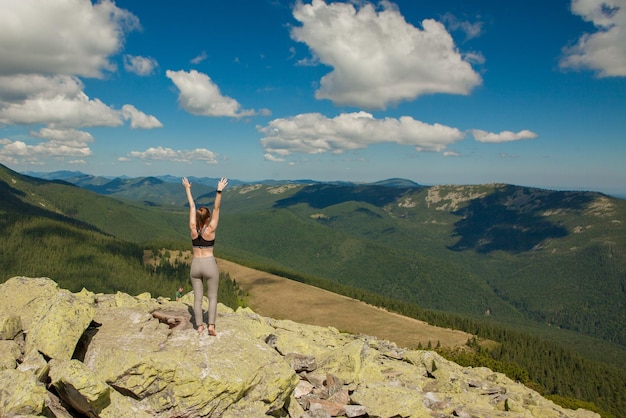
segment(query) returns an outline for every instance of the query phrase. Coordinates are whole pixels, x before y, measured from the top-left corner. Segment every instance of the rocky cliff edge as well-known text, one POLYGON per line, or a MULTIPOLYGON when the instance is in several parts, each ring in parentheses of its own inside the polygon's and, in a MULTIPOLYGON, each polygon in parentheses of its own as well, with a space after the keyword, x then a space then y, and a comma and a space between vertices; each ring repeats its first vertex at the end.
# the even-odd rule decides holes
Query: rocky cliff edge
POLYGON ((429 417, 600 417, 594 413, 583 410, 567 410, 542 397, 536 392, 486 368, 465 368, 446 360, 433 351, 405 350, 390 342, 367 336, 342 333, 337 330, 259 316, 250 309, 232 310, 219 304, 217 326, 218 336, 200 335, 191 326, 191 294, 177 302, 144 294, 133 296, 125 294, 95 294, 87 290, 75 293, 62 289, 51 279, 15 277, 0 285, 0 416, 5 417, 203 417, 429 417))

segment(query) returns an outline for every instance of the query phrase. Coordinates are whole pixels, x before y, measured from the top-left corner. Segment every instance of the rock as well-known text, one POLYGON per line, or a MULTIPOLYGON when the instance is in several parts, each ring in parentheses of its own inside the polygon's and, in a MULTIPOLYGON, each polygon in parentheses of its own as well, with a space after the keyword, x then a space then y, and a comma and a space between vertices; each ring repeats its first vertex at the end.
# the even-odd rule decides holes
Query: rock
POLYGON ((49 363, 50 367, 49 376, 52 384, 61 398, 70 405, 78 412, 89 417, 98 417, 103 409, 110 405, 110 399, 111 387, 102 381, 98 380, 96 376, 89 370, 85 364, 77 360, 52 359, 49 363))
POLYGON ((412 389, 400 386, 387 385, 382 383, 369 385, 364 383, 359 385, 355 392, 351 396, 352 402, 364 406, 370 416, 389 417, 399 416, 404 417, 430 417, 432 411, 424 405, 423 399, 423 395, 419 392, 412 389))
POLYGON ((7 315, 7 316, 0 318, 0 340, 12 340, 16 336, 23 330, 20 316, 15 316, 7 315))
POLYGON ((19 345, 15 341, 11 340, 0 340, 0 370, 9 369, 15 369, 17 366, 17 360, 21 355, 21 351, 19 345))
POLYGON ((43 356, 38 352, 31 352, 28 356, 24 357, 23 362, 16 368, 19 370, 24 372, 28 372, 34 375, 38 381, 43 383, 47 378, 49 370, 49 365, 43 356))
POLYGON ((170 329, 182 330, 183 329, 190 329, 194 327, 191 323, 191 315, 188 311, 172 310, 168 310, 160 309, 152 312, 152 316, 162 322, 168 325, 170 329))
POLYGON ((15 294, 0 306, 0 416, 47 416, 61 418, 77 416, 99 416, 103 418, 158 417, 220 417, 224 418, 274 416, 283 418, 344 417, 461 417, 490 416, 596 418, 597 414, 583 410, 572 411, 560 407, 528 388, 486 368, 464 368, 430 351, 400 349, 393 343, 368 336, 344 334, 331 327, 319 327, 262 317, 248 308, 233 310, 218 303, 217 337, 197 333, 190 324, 193 300, 188 294, 177 302, 144 293, 135 297, 120 292, 110 295, 94 294, 84 289, 76 294, 60 288, 50 279, 16 277, 0 285, 0 294, 15 294))
POLYGON ((317 364, 316 360, 314 356, 307 356, 295 353, 287 353, 284 357, 289 363, 292 369, 297 372, 308 371, 312 371, 317 368, 317 364))
POLYGON ((41 307, 45 311, 37 322, 31 324, 26 342, 25 353, 37 350, 49 358, 70 359, 82 334, 87 328, 93 318, 95 310, 93 306, 68 291, 60 290, 48 303, 41 307))
POLYGON ((45 386, 38 381, 33 374, 12 369, 8 369, 0 371, 0 417, 10 417, 24 415, 40 415, 43 409, 47 392, 45 386))

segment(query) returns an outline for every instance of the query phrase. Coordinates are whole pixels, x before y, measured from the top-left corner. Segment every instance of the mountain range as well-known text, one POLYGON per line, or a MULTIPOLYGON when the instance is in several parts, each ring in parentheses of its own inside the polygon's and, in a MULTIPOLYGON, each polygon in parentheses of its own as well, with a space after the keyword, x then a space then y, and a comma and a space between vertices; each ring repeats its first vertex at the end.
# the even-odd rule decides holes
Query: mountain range
MULTIPOLYGON (((224 195, 216 250, 219 256, 284 274, 298 280, 336 284, 337 289, 354 289, 433 310, 447 312, 548 335, 580 352, 595 353, 599 343, 613 354, 595 354, 603 360, 620 363, 626 356, 626 201, 596 192, 558 191, 503 184, 426 186, 399 178, 368 184, 343 182, 327 183, 306 180, 245 182, 232 179, 224 195)), ((69 190, 46 198, 54 203, 56 212, 85 223, 121 239, 143 245, 158 241, 187 246, 186 199, 178 177, 109 178, 88 175, 80 172, 30 173, 69 190), (76 187, 96 193, 88 199, 105 196, 123 203, 108 203, 104 211, 85 211, 85 198, 67 197, 77 192, 76 187)), ((197 204, 212 205, 217 178, 191 178, 197 204)))

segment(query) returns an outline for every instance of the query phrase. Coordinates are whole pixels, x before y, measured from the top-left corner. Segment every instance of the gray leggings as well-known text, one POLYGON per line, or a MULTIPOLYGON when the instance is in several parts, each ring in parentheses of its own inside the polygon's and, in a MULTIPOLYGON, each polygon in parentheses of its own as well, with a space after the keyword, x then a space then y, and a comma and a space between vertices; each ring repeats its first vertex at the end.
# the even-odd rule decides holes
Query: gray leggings
POLYGON ((206 278, 207 284, 207 295, 209 303, 208 314, 208 324, 215 324, 217 309, 217 300, 219 281, 219 274, 215 258, 213 257, 203 257, 201 258, 194 258, 191 265, 190 274, 194 297, 194 316, 196 327, 204 323, 203 318, 202 304, 204 289, 204 281, 206 278))

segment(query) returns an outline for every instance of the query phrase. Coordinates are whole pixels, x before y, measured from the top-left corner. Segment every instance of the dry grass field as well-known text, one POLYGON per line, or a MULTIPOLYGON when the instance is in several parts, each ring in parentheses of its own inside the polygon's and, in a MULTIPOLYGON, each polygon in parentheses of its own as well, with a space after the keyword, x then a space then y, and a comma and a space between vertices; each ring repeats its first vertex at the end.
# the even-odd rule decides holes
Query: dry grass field
MULTIPOLYGON (((248 294, 247 304, 254 311, 260 315, 277 319, 286 319, 301 323, 322 326, 331 326, 343 332, 370 335, 378 338, 395 342, 400 347, 414 349, 421 345, 427 348, 429 341, 434 348, 438 343, 443 347, 454 347, 463 346, 471 336, 465 332, 432 326, 422 321, 396 314, 368 304, 312 286, 240 265, 223 259, 217 258, 219 272, 229 273, 231 278, 248 294)), ((162 250, 156 256, 150 251, 144 252, 144 263, 148 264, 158 262, 165 254, 172 263, 175 259, 183 263, 191 263, 191 251, 172 251, 162 250)))
POLYGON ((455 347, 464 345, 471 336, 464 332, 432 326, 424 322, 392 313, 365 303, 318 288, 236 264, 226 260, 218 259, 218 266, 221 272, 229 273, 241 288, 249 294, 248 305, 252 310, 261 315, 278 319, 287 319, 306 324, 322 326, 332 326, 340 331, 374 336, 380 339, 392 341, 402 347, 416 349, 420 343, 426 348, 430 340, 434 348, 438 342, 444 347, 455 347))

